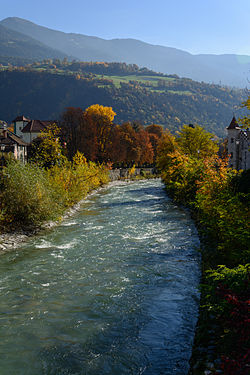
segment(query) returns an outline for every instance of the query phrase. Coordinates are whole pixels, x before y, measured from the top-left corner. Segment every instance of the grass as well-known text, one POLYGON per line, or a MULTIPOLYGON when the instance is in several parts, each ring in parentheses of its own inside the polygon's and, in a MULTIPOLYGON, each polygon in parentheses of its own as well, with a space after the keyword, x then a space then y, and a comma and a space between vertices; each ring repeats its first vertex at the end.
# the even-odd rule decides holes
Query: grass
POLYGON ((181 91, 167 90, 169 93, 180 95, 192 95, 193 93, 189 91, 181 91))
POLYGON ((95 74, 96 78, 101 79, 101 78, 105 79, 109 79, 113 81, 114 85, 120 89, 121 83, 129 83, 129 81, 136 81, 143 84, 148 86, 150 88, 154 88, 158 87, 158 80, 168 82, 175 80, 176 79, 171 77, 151 76, 130 75, 123 76, 107 75, 99 75, 95 74))
MULTIPOLYGON (((132 74, 130 75, 123 75, 119 76, 113 75, 105 75, 95 74, 95 79, 98 80, 104 79, 111 80, 116 88, 120 88, 122 83, 126 83, 127 84, 131 81, 136 82, 143 85, 152 92, 164 93, 165 92, 178 95, 192 95, 191 91, 179 91, 169 90, 168 83, 175 81, 175 78, 171 77, 157 76, 145 76, 132 74), (164 86, 159 86, 159 81, 163 83, 164 81, 164 86)), ((67 71, 67 72, 61 69, 55 69, 51 68, 49 69, 45 67, 38 67, 32 69, 41 72, 47 71, 53 74, 62 75, 75 75, 75 72, 67 71)), ((100 88, 104 88, 108 87, 112 85, 112 83, 108 84, 104 84, 101 83, 97 85, 100 88)), ((0 66, 0 71, 9 69, 3 65, 1 68, 0 66)))

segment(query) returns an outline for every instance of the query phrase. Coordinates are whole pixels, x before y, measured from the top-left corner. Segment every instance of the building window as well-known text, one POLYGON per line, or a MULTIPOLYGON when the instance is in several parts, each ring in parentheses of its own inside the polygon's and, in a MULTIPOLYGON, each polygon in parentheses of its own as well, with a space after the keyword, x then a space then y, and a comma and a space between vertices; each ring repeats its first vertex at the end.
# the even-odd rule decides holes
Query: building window
POLYGON ((234 138, 231 138, 231 143, 234 143, 234 138))
POLYGON ((231 152, 231 158, 233 158, 233 152, 231 152))

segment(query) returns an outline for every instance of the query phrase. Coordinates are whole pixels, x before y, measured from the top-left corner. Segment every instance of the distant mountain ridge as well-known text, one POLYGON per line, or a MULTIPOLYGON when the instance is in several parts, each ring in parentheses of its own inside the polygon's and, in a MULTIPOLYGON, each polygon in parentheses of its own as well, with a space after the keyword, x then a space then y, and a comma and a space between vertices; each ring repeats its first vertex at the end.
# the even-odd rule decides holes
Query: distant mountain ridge
POLYGON ((56 50, 26 35, 21 33, 5 27, 0 23, 0 55, 5 56, 23 58, 33 60, 35 59, 58 58, 62 59, 67 56, 65 53, 56 50))
POLYGON ((66 33, 41 26, 20 18, 14 17, 10 17, 1 21, 0 24, 7 28, 31 37, 49 47, 60 51, 66 55, 71 56, 82 61, 96 61, 119 62, 134 63, 142 67, 144 66, 150 69, 164 73, 177 75, 199 81, 219 83, 219 84, 240 87, 247 87, 250 74, 250 56, 226 55, 205 55, 207 54, 194 55, 178 49, 150 44, 134 39, 117 39, 107 40, 96 37, 72 33, 66 33))

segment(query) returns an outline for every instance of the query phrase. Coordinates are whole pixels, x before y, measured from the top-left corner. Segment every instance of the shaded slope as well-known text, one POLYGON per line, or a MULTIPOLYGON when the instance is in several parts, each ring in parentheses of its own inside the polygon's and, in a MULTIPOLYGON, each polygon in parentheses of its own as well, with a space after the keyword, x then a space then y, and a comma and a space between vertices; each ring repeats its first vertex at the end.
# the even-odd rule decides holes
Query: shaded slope
POLYGON ((210 131, 220 136, 225 136, 225 128, 231 121, 234 106, 239 105, 244 98, 244 93, 240 91, 228 90, 216 86, 179 79, 171 83, 173 90, 153 92, 137 83, 121 83, 120 88, 110 83, 106 85, 104 80, 103 81, 86 78, 80 79, 76 76, 55 74, 45 72, 23 71, 0 71, 0 95, 2 99, 0 103, 0 113, 4 120, 11 121, 15 116, 23 114, 31 118, 46 119, 57 119, 65 108, 71 106, 85 108, 96 103, 108 106, 112 106, 117 114, 115 121, 119 123, 126 121, 138 120, 143 124, 157 123, 172 130, 177 130, 183 123, 198 123, 210 131), (188 94, 177 94, 177 92, 189 88, 188 94))

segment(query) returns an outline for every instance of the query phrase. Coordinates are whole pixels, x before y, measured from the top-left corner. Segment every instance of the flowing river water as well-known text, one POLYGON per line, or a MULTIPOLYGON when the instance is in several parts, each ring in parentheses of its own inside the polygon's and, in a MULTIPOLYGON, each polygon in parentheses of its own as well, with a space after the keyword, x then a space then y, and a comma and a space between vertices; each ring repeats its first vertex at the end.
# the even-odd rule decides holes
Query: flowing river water
POLYGON ((187 212, 175 206, 167 196, 160 180, 150 180, 137 182, 115 183, 99 191, 84 201, 81 210, 55 228, 40 234, 19 248, 0 257, 0 375, 100 375, 104 374, 115 375, 133 374, 156 375, 187 375, 198 310, 199 298, 198 286, 200 274, 199 241, 195 226, 187 212))

